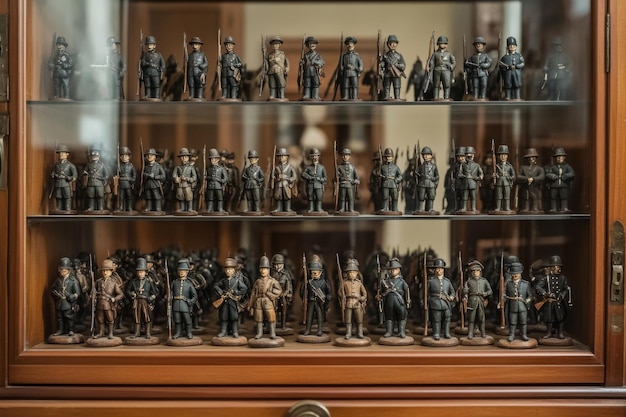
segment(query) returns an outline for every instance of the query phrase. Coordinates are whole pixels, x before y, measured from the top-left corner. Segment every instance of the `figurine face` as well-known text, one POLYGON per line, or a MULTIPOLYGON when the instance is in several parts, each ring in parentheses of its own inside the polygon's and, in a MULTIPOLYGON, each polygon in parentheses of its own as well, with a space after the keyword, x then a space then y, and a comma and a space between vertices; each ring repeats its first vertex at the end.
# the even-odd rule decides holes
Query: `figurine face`
POLYGON ((348 42, 347 46, 347 50, 350 51, 354 51, 355 49, 355 43, 351 42, 348 42))
POLYGON ((483 272, 479 269, 475 269, 471 271, 471 273, 472 277, 477 279, 478 278, 481 276, 481 272, 483 272))
POLYGON ((319 279, 321 276, 321 272, 323 271, 317 270, 313 270, 312 272, 311 270, 311 275, 312 279, 319 279))
POLYGON ((202 45, 198 43, 195 43, 191 44, 193 50, 196 51, 200 50, 201 46, 202 45))
POLYGON ((346 162, 350 161, 351 157, 351 155, 349 154, 344 154, 343 156, 342 154, 342 159, 345 163, 346 162))
POLYGON ((519 281, 521 278, 521 274, 519 273, 514 273, 516 274, 511 274, 511 277, 513 281, 519 281))
POLYGON ((536 163, 537 157, 532 156, 527 158, 528 159, 528 163, 531 164, 531 165, 536 163))
POLYGON ((484 51, 485 45, 486 44, 480 43, 475 43, 474 46, 477 52, 482 53, 484 51))
POLYGON ((121 161, 124 163, 128 163, 130 160, 130 155, 126 154, 124 154, 120 156, 121 161))
POLYGON ((224 270, 225 273, 227 277, 231 277, 233 276, 235 272, 235 268, 233 267, 226 267, 224 270))
POLYGON ((259 158, 255 157, 251 158, 249 158, 249 161, 251 165, 255 165, 258 164, 259 158))
POLYGON ((148 51, 154 51, 156 48, 156 44, 154 43, 150 43, 148 44, 147 45, 148 51))
POLYGON ((278 272, 282 271, 284 267, 284 264, 278 263, 277 264, 273 264, 274 269, 278 272))
POLYGON ((272 45, 274 50, 276 51, 280 49, 281 47, 281 43, 279 42, 274 42, 272 45))
POLYGON ((392 276, 395 276, 400 275, 400 268, 392 268, 391 271, 392 276))
POLYGON ((310 157, 312 162, 315 164, 319 162, 319 155, 311 155, 310 157))
POLYGON ((431 161, 433 157, 433 155, 431 154, 423 154, 423 156, 422 156, 424 161, 427 162, 431 161))
POLYGON ((262 279, 263 278, 267 278, 270 274, 270 268, 260 268, 259 271, 262 279))
POLYGON ((514 45, 512 44, 508 46, 508 49, 509 53, 514 53, 517 49, 517 45, 514 45))
POLYGON ((445 50, 447 48, 448 44, 446 43, 440 43, 438 46, 440 50, 445 50))
POLYGON ((444 273, 444 268, 438 267, 436 268, 435 269, 435 275, 438 277, 442 277, 444 273))
POLYGON ((69 155, 69 153, 67 152, 59 152, 59 160, 63 161, 68 159, 69 155))
POLYGON ((188 272, 189 271, 180 269, 179 271, 178 269, 178 275, 180 279, 186 279, 188 272))
POLYGON ((184 164, 188 164, 190 159, 190 157, 186 155, 184 155, 180 157, 182 163, 184 164))
POLYGON ((561 164, 565 162, 566 157, 564 156, 558 156, 555 158, 556 162, 556 163, 561 164))
POLYGON ((555 265, 550 267, 550 272, 558 274, 561 272, 561 266, 555 265))
POLYGON ((101 270, 101 274, 105 279, 111 277, 113 270, 109 269, 103 269, 105 270, 101 270))
POLYGON ((56 48, 58 52, 61 52, 65 51, 66 48, 65 47, 63 44, 56 44, 56 48))
POLYGON ((137 276, 140 280, 145 279, 146 275, 147 275, 147 271, 143 270, 140 270, 136 271, 136 273, 137 276))
POLYGON ((66 268, 59 268, 59 273, 63 278, 67 277, 70 273, 70 269, 66 268))
POLYGON ((279 161, 282 163, 287 163, 288 160, 288 156, 286 155, 282 155, 279 157, 279 161))
POLYGON ((152 163, 156 161, 156 155, 150 154, 148 155, 146 156, 148 157, 146 157, 149 163, 152 163))
POLYGON ((154 263, 152 262, 148 262, 146 263, 147 267, 148 270, 152 270, 154 266, 154 263))
POLYGON ((457 162, 462 163, 466 162, 466 156, 464 155, 459 155, 457 157, 456 156, 457 162))
POLYGON ((92 152, 91 155, 91 160, 94 161, 99 161, 100 157, 100 154, 97 152, 92 152))
POLYGON ((213 157, 211 158, 210 159, 211 165, 213 166, 217 166, 219 164, 220 160, 221 159, 217 157, 213 157))
POLYGON ((397 49, 398 43, 393 41, 388 43, 388 46, 390 50, 395 51, 397 49))
POLYGON ((352 271, 348 271, 348 277, 351 279, 356 279, 358 276, 358 271, 350 270, 352 271))
POLYGON ((308 46, 309 51, 315 51, 317 47, 317 44, 315 43, 310 43, 306 46, 308 46))
POLYGON ((466 154, 466 160, 469 161, 473 161, 474 157, 474 154, 470 153, 466 154))
POLYGON ((385 159, 387 163, 389 163, 393 162, 394 158, 393 156, 386 156, 385 159))
POLYGON ((234 47, 235 45, 231 43, 226 43, 225 45, 226 49, 228 52, 232 52, 234 49, 234 47))
POLYGON ((508 159, 508 154, 500 154, 498 157, 501 163, 502 162, 506 162, 508 159))

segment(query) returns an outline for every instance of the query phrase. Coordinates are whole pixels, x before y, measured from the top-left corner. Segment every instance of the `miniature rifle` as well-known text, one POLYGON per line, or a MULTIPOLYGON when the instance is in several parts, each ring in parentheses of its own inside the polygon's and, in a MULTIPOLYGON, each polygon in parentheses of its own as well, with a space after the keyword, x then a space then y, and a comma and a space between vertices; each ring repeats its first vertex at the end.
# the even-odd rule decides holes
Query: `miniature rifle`
POLYGON ((305 58, 304 60, 305 52, 305 48, 306 32, 303 36, 301 47, 301 51, 299 65, 298 70, 297 81, 298 93, 300 93, 301 89, 302 86, 303 88, 304 80, 304 64, 305 58))
POLYGON ((93 271, 92 254, 89 254, 89 270, 91 282, 91 289, 92 287, 91 296, 91 323, 90 330, 93 338, 94 334, 95 327, 96 303, 96 291, 95 280, 93 271))
POLYGON ((339 285, 339 291, 338 289, 340 307, 341 309, 342 321, 345 325, 345 317, 346 295, 343 286, 343 274, 338 253, 336 253, 336 259, 338 275, 339 285))
POLYGON ((497 165, 495 149, 495 141, 493 138, 491 141, 492 165, 493 167, 493 177, 492 181, 494 186, 496 185, 497 179, 497 165))
POLYGON ((306 324, 307 311, 308 307, 308 275, 307 266, 306 255, 304 252, 302 256, 303 280, 303 315, 302 324, 306 324))
POLYGON ((145 157, 143 143, 142 137, 140 137, 140 150, 142 157, 142 166, 141 171, 140 186, 139 195, 140 197, 143 193, 144 180, 145 166, 145 157))
MULTIPOLYGON (((55 139, 55 144, 53 156, 53 162, 52 164, 54 173, 57 174, 56 169, 56 152, 58 145, 57 141, 55 139)), ((53 197, 55 189, 55 184, 56 178, 52 178, 51 183, 50 191, 49 194, 48 199, 50 199, 53 197)))
MULTIPOLYGON (((268 198, 271 202, 271 198, 272 199, 274 194, 275 182, 273 177, 275 173, 276 149, 276 145, 274 145, 273 156, 271 162, 271 167, 270 176, 268 176, 269 188, 270 194, 269 192, 268 198)), ((280 180, 280 176, 279 174, 279 178, 280 180)))
MULTIPOLYGON (((465 63, 467 60, 467 47, 465 33, 463 36, 463 62, 465 63)), ((464 94, 467 95, 468 93, 468 85, 467 72, 465 68, 463 70, 463 75, 464 87, 465 89, 464 94)))
POLYGON ((199 198, 199 200, 198 205, 201 207, 203 203, 206 190, 206 180, 207 182, 206 173, 207 165, 206 156, 206 145, 204 145, 203 148, 203 166, 201 187, 198 194, 199 198))
POLYGON ((119 184, 120 170, 121 172, 120 165, 120 149, 119 142, 118 140, 117 149, 117 173, 113 178, 113 193, 117 198, 117 209, 120 210, 121 208, 121 199, 119 195, 119 184))
MULTIPOLYGON (((333 75, 334 79, 333 101, 335 101, 338 89, 342 79, 344 70, 343 65, 343 41, 344 43, 343 30, 341 33, 339 53, 339 58, 338 63, 333 75)), ((325 96, 327 95, 328 89, 327 89, 325 96)), ((329 82, 328 88, 331 87, 329 82)))
MULTIPOLYGON (((419 170, 422 164, 421 160, 419 156, 419 152, 421 152, 421 148, 418 140, 418 144, 414 146, 414 152, 413 156, 414 164, 414 171, 415 185, 413 191, 413 198, 417 198, 417 194, 419 179, 419 170)), ((408 149, 407 151, 407 158, 408 156, 408 149)))
POLYGON ((500 309, 500 328, 505 328, 505 292, 504 269, 504 263, 503 252, 501 252, 499 281, 500 289, 499 305, 500 309))
MULTIPOLYGON (((240 193, 239 193, 236 205, 237 209, 240 205, 242 200, 245 193, 245 184, 242 182, 240 189, 240 193)), ((243 156, 243 166, 241 171, 242 175, 244 173, 247 166, 247 161, 245 153, 243 156)))
POLYGON ((271 169, 271 160, 268 156, 267 167, 265 172, 265 176, 266 180, 264 186, 264 192, 263 192, 261 197, 263 200, 263 204, 262 204, 265 210, 267 211, 266 202, 271 200, 271 196, 269 194, 269 190, 270 182, 274 181, 273 180, 270 176, 272 174, 271 169))
POLYGON ((184 32, 183 35, 183 54, 184 58, 183 67, 183 75, 184 81, 183 88, 183 92, 187 92, 187 73, 189 69, 188 66, 188 58, 189 60, 187 45, 186 36, 186 32, 184 32))
MULTIPOLYGON (((460 250, 458 253, 459 283, 460 281, 458 292, 458 299, 462 299, 462 293, 464 285, 464 274, 463 270, 462 255, 460 250)), ((461 305, 459 309, 460 315, 461 325, 461 329, 465 329, 465 314, 467 310, 467 304, 466 300, 462 300, 461 301, 461 305)))
POLYGON ((380 46, 381 40, 381 32, 382 31, 378 30, 377 41, 377 52, 376 71, 377 93, 378 95, 383 88, 382 83, 382 63, 383 57, 380 46))
POLYGON ((335 182, 333 191, 335 206, 335 211, 339 210, 338 209, 338 198, 340 182, 339 175, 337 160, 337 143, 335 139, 334 144, 334 158, 335 178, 335 182))
POLYGON ((56 41, 57 35, 55 31, 53 34, 51 48, 51 53, 50 57, 49 68, 50 78, 52 79, 54 75, 55 58, 57 54, 56 43, 56 41))
POLYGON ((428 299, 428 287, 427 264, 427 251, 424 251, 423 256, 422 275, 423 273, 423 289, 424 311, 424 331, 423 335, 427 337, 428 331, 429 316, 428 299))
POLYGON ((377 293, 376 297, 378 305, 378 309, 379 325, 383 324, 384 318, 383 307, 383 303, 381 291, 382 283, 382 274, 379 256, 377 253, 376 257, 377 277, 378 278, 377 293))
MULTIPOLYGON (((515 186, 514 206, 516 209, 519 208, 519 184, 515 186)), ((516 175, 519 175, 519 145, 517 145, 516 148, 516 165, 515 169, 516 171, 516 175)), ((516 182, 514 177, 511 187, 516 182)), ((529 193, 528 187, 526 187, 527 193, 529 193)), ((528 194, 526 197, 526 201, 528 201, 528 194)))
POLYGON ((431 60, 434 65, 433 57, 435 50, 435 32, 433 31, 430 38, 429 43, 429 52, 427 64, 427 72, 424 84, 423 92, 426 93, 429 87, 433 80, 433 76, 434 68, 431 67, 431 60))
MULTIPOLYGON (((500 95, 502 95, 503 90, 504 78, 501 73, 502 72, 498 71, 498 75, 500 79, 500 95)), ((499 32, 498 35, 498 39, 497 48, 498 54, 500 53, 501 41, 501 32, 499 32)), ((498 66, 502 66, 506 68, 509 68, 500 60, 499 59, 498 66)))
POLYGON ((221 91, 222 90, 221 79, 221 69, 222 71, 221 64, 221 29, 218 28, 218 32, 217 41, 218 45, 217 60, 216 71, 217 87, 217 91, 221 91))
POLYGON ((144 52, 143 33, 142 29, 140 29, 140 58, 138 62, 137 76, 138 80, 136 94, 136 96, 140 96, 140 92, 141 84, 143 80, 143 76, 142 65, 141 65, 144 52))
POLYGON ((172 319, 171 290, 170 283, 169 270, 166 256, 164 263, 165 272, 166 276, 166 311, 168 334, 168 340, 172 340, 172 319))
POLYGON ((261 44, 262 58, 262 62, 261 75, 259 85, 259 96, 263 95, 262 94, 263 89, 265 80, 267 76, 267 73, 269 69, 269 64, 266 58, 267 51, 266 48, 266 42, 265 38, 261 35, 261 44))

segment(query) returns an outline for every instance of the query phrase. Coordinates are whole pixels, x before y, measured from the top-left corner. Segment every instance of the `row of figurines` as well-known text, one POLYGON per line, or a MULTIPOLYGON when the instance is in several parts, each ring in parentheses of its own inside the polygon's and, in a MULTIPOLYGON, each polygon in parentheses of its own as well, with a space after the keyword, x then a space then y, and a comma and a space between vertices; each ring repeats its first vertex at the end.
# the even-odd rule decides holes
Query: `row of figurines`
MULTIPOLYGON (((401 100, 401 79, 406 78, 415 91, 415 100, 451 100, 456 97, 452 85, 464 86, 460 99, 467 96, 475 100, 487 100, 490 77, 499 76, 500 98, 507 100, 520 100, 523 83, 522 71, 525 66, 525 59, 517 50, 516 37, 507 37, 505 53, 495 62, 487 51, 485 37, 479 36, 472 41, 475 51, 471 56, 463 58, 462 80, 455 82, 456 58, 448 49, 448 38, 444 36, 431 37, 429 56, 425 67, 418 57, 407 77, 408 68, 403 56, 397 49, 400 39, 395 35, 389 35, 383 43, 378 33, 376 66, 362 78, 371 82, 371 100, 401 100)), ((166 61, 157 49, 156 36, 140 36, 141 57, 138 63, 136 96, 143 100, 158 101, 163 99, 180 100, 186 92, 190 101, 204 101, 209 62, 202 49, 203 41, 195 35, 188 41, 183 34, 184 71, 180 71, 173 54, 166 61)), ((218 52, 215 76, 211 88, 213 97, 221 93, 221 100, 230 101, 251 100, 257 89, 259 97, 268 84, 270 101, 288 101, 284 94, 291 69, 289 59, 281 49, 284 42, 278 35, 269 40, 270 52, 267 47, 268 40, 262 36, 261 49, 263 63, 259 71, 247 71, 244 62, 234 51, 235 41, 228 35, 223 42, 218 31, 218 52), (222 42, 226 51, 221 53, 222 42)), ((346 101, 358 101, 359 81, 365 70, 363 60, 356 50, 357 38, 342 35, 337 67, 327 85, 324 97, 333 89, 332 99, 340 98, 346 101)), ((297 86, 302 100, 321 101, 320 90, 325 73, 325 61, 317 49, 318 41, 312 36, 303 37, 297 72, 297 86)), ((107 49, 101 61, 90 65, 90 69, 99 70, 107 83, 105 97, 95 91, 84 94, 89 98, 124 99, 123 85, 127 69, 120 48, 120 42, 113 37, 109 37, 106 43, 107 49)), ((563 48, 563 42, 558 38, 552 42, 553 49, 545 60, 541 90, 547 89, 547 99, 552 100, 564 100, 568 96, 569 78, 573 63, 563 48)), ((60 36, 53 39, 55 48, 48 64, 53 86, 52 100, 71 100, 72 79, 84 72, 76 67, 65 37, 60 36)))
MULTIPOLYGON (((241 172, 234 166, 234 154, 229 162, 214 148, 202 152, 203 168, 199 166, 199 154, 183 147, 177 155, 180 161, 169 173, 157 160, 158 153, 153 147, 144 152, 140 173, 130 161, 131 151, 126 147, 120 148, 116 166, 102 162, 100 147, 92 146, 89 151, 89 160, 80 176, 75 165, 69 161, 70 151, 66 145, 57 145, 58 160, 51 171, 50 199, 54 198, 57 204, 50 214, 76 214, 76 181, 81 178, 81 194, 84 201, 83 214, 108 214, 107 203, 116 200, 114 214, 136 215, 135 200, 138 195, 145 201, 144 215, 164 215, 163 204, 170 197, 175 199, 178 205, 173 215, 190 216, 201 214, 222 216, 230 214, 229 210, 252 216, 263 215, 265 202, 273 202, 271 215, 284 216, 296 215, 290 204, 298 195, 300 182, 308 204, 302 215, 325 216, 329 213, 323 209, 323 192, 330 178, 333 185, 334 215, 354 216, 360 213, 354 209, 361 180, 357 169, 351 161, 352 152, 348 148, 334 152, 334 177, 329 178, 326 168, 320 161, 320 151, 314 147, 308 152, 309 163, 298 168, 291 165, 287 148, 276 148, 265 173, 259 165, 259 153, 250 149, 241 172), (242 212, 239 208, 244 199, 248 208, 242 212)), ((525 151, 523 164, 516 170, 509 161, 508 145, 501 145, 496 149, 492 141, 492 148, 496 155, 491 164, 482 165, 474 161, 474 147, 460 147, 455 150, 455 160, 444 177, 449 212, 457 214, 478 214, 477 203, 480 191, 489 193, 490 214, 515 214, 511 200, 517 201, 519 213, 542 214, 542 198, 546 193, 549 197, 549 213, 569 213, 570 190, 576 173, 567 162, 564 148, 553 149, 551 164, 543 167, 537 164, 539 154, 533 147, 525 151)), ((390 147, 382 151, 380 145, 368 183, 374 205, 374 213, 382 215, 402 215, 397 205, 401 195, 415 206, 410 213, 420 215, 437 215, 434 206, 440 175, 430 147, 416 148, 405 172, 396 163, 397 156, 390 147)))
MULTIPOLYGON (((260 258, 254 279, 246 275, 234 258, 226 258, 222 272, 212 284, 211 305, 218 310, 220 329, 212 343, 218 345, 248 345, 254 347, 284 346, 282 335, 294 334, 286 325, 296 291, 302 300, 304 331, 297 340, 304 343, 330 343, 330 337, 323 331, 331 301, 338 306, 345 329, 345 336, 334 341, 336 345, 345 346, 369 345, 371 341, 365 335, 364 319, 372 303, 381 327, 380 345, 413 345, 415 340, 407 334, 406 327, 413 296, 409 285, 402 275, 402 264, 399 258, 392 258, 382 267, 377 255, 375 289, 368 290, 357 259, 347 258, 342 264, 337 253, 336 280, 330 280, 319 256, 312 256, 309 263, 303 253, 302 276, 297 289, 281 255, 260 258), (239 334, 239 325, 246 310, 255 321, 256 335, 249 340, 239 334), (265 338, 264 325, 270 332, 265 338)), ((115 335, 116 320, 119 324, 123 313, 133 318, 134 333, 125 340, 127 344, 158 344, 161 339, 152 335, 152 324, 158 311, 165 308, 168 331, 167 343, 174 346, 201 344, 201 340, 194 336, 193 329, 199 327, 199 318, 205 305, 201 301, 209 284, 194 267, 190 258, 184 257, 177 260, 172 279, 166 261, 162 277, 156 270, 153 257, 137 257, 133 277, 125 280, 117 273, 120 259, 106 258, 98 270, 99 278, 95 279, 93 269, 88 270, 89 277, 81 276, 69 258, 62 258, 58 267, 58 275, 50 287, 56 310, 57 331, 48 338, 49 343, 71 344, 84 342, 84 337, 74 332, 79 313, 91 309, 91 338, 86 342, 90 346, 115 346, 123 342, 115 335)), ((506 264, 502 254, 498 285, 498 308, 501 312, 500 329, 508 337, 497 342, 503 348, 535 348, 539 341, 528 336, 528 322, 534 311, 540 313, 547 326, 542 342, 551 345, 572 345, 572 340, 564 335, 564 325, 571 302, 571 290, 562 269, 560 256, 552 256, 538 267, 542 270, 535 281, 522 279, 523 266, 516 257, 507 257, 506 264)), ((423 282, 417 293, 424 320, 431 328, 424 326, 422 344, 430 346, 456 346, 460 341, 451 334, 453 309, 458 301, 461 326, 466 335, 461 341, 464 345, 491 345, 495 340, 486 334, 486 307, 494 292, 488 279, 483 276, 484 265, 476 259, 468 262, 459 273, 459 290, 445 274, 446 262, 439 257, 428 262, 424 254, 421 268, 423 282)))

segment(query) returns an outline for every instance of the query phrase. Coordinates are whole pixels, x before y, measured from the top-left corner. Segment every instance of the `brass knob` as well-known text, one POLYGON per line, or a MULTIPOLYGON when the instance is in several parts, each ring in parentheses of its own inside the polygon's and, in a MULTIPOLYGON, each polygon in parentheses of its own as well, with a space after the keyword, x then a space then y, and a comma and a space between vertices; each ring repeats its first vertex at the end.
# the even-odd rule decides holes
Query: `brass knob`
POLYGON ((330 413, 328 409, 321 403, 317 401, 311 400, 305 400, 297 403, 290 408, 287 413, 286 417, 330 417, 330 413))

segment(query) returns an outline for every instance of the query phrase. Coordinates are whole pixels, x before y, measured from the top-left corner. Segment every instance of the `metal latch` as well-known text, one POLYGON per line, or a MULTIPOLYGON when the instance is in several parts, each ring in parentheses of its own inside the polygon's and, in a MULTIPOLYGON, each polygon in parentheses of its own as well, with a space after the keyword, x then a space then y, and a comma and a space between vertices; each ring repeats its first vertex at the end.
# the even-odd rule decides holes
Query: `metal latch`
POLYGON ((623 303, 624 299, 624 270, 623 266, 624 256, 623 252, 619 251, 611 251, 611 277, 610 298, 610 302, 623 303))

